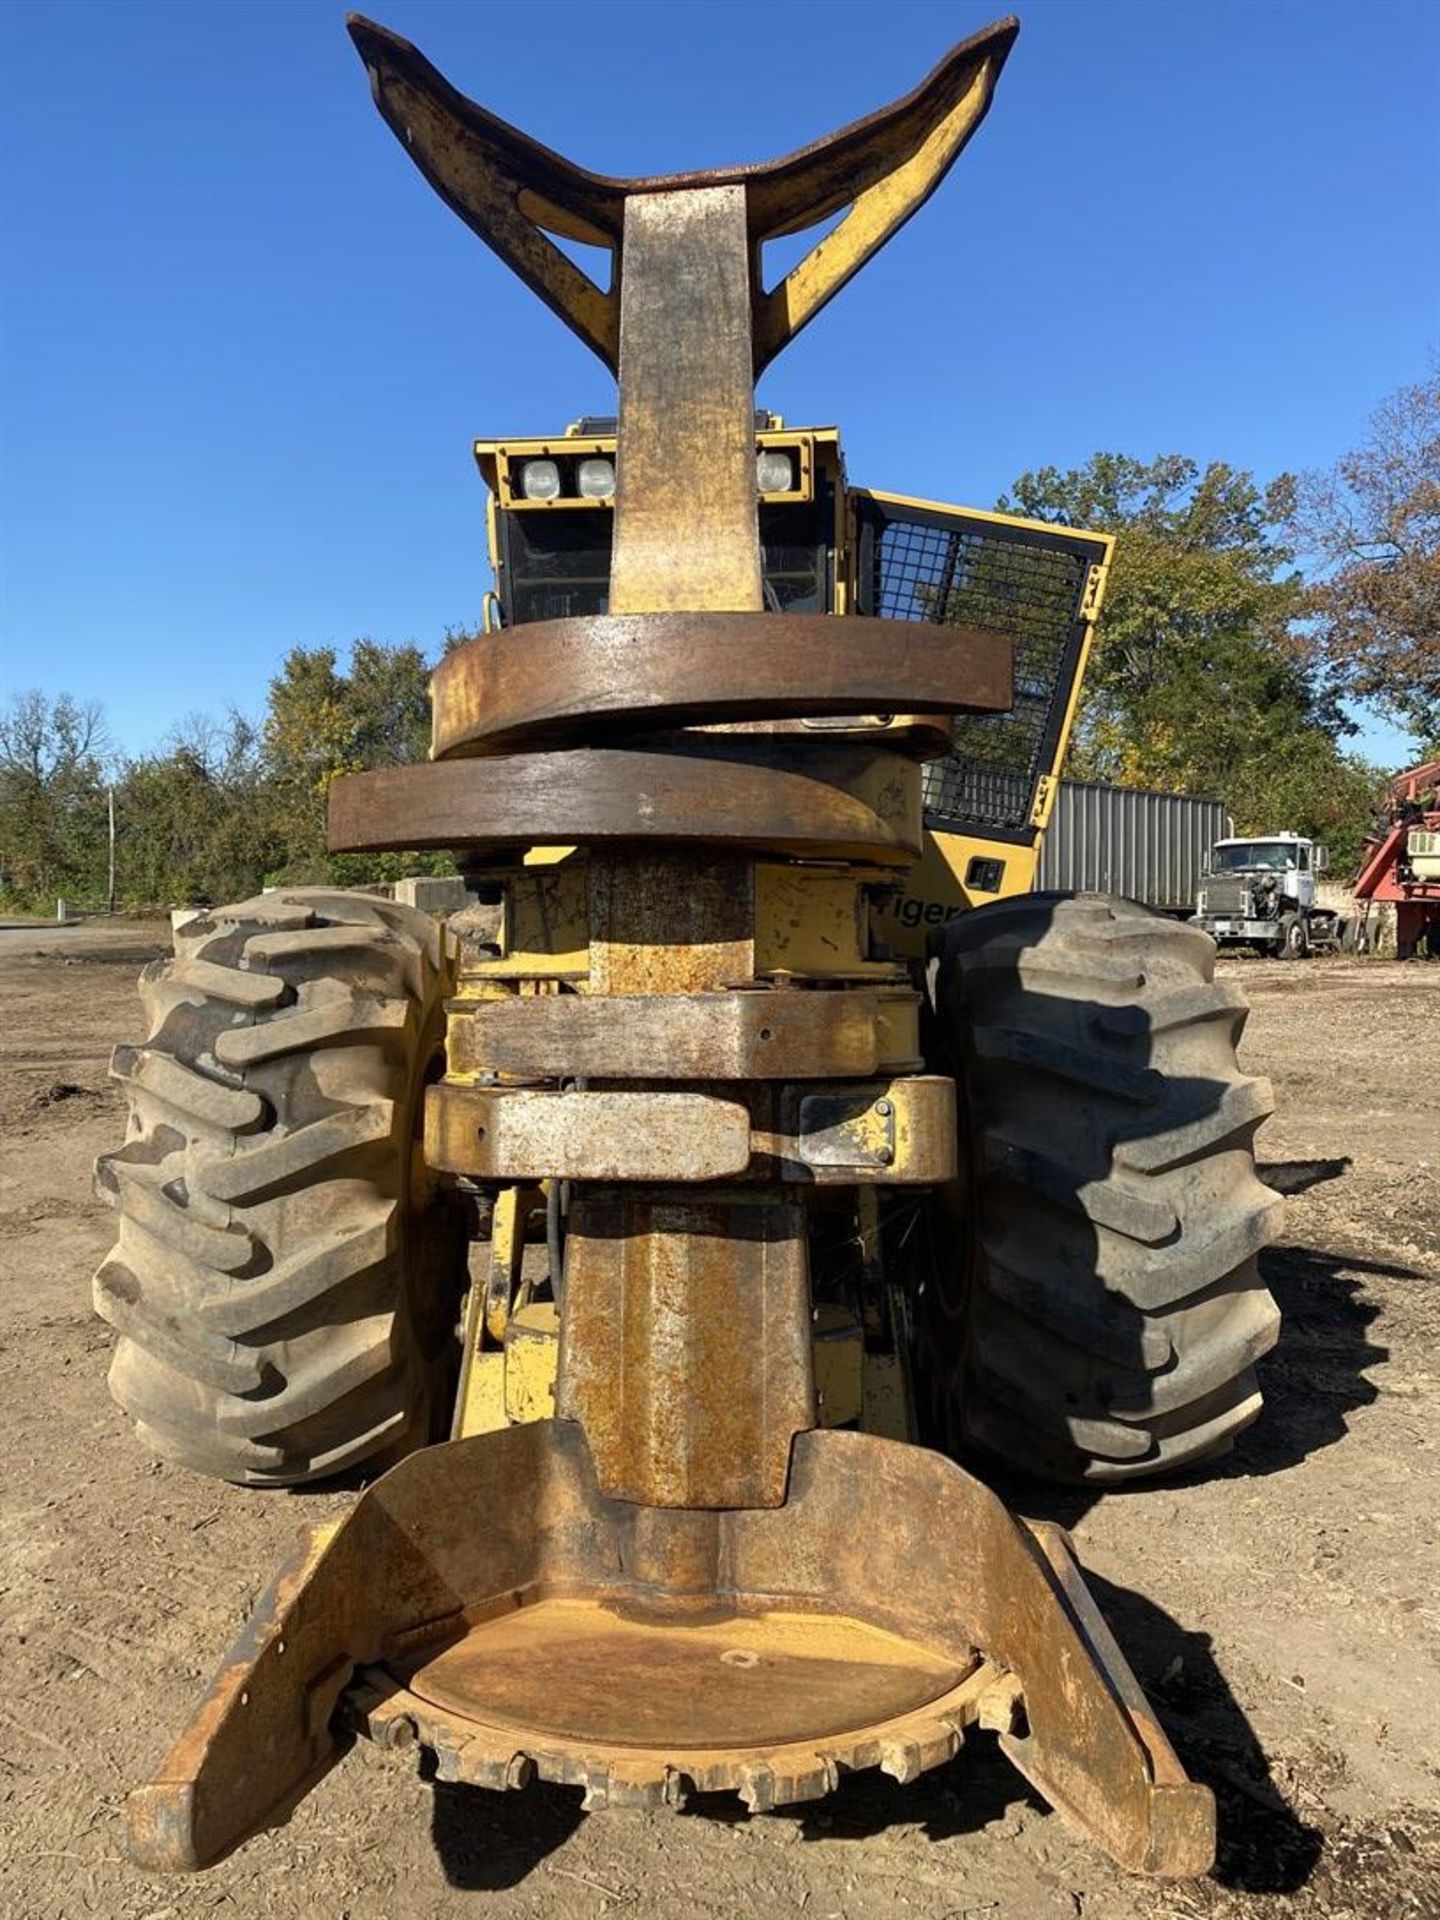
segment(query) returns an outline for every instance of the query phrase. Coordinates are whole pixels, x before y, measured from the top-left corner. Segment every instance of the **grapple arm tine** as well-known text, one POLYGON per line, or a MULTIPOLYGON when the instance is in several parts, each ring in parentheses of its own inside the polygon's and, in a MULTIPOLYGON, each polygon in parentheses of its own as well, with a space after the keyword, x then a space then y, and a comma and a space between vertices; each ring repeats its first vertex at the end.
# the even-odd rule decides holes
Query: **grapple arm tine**
POLYGON ((443 199, 613 369, 617 368, 625 202, 639 196, 731 186, 743 188, 746 231, 754 253, 769 238, 804 230, 849 205, 847 218, 768 293, 752 274, 753 369, 758 373, 934 191, 987 112, 996 82, 1019 27, 1007 17, 956 46, 910 94, 802 149, 770 162, 670 175, 615 179, 580 168, 462 94, 409 42, 359 15, 350 16, 349 31, 370 75, 376 105, 418 168, 443 199), (555 246, 550 233, 611 249, 614 260, 612 286, 602 291, 555 246))

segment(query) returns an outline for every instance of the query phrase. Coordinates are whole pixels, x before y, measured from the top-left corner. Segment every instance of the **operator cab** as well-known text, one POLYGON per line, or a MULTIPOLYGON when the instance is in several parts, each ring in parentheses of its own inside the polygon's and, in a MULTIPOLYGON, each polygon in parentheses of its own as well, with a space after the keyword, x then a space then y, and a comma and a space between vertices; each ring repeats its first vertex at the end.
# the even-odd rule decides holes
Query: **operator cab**
MULTIPOLYGON (((558 439, 476 443, 475 456, 492 499, 491 558, 497 582, 495 599, 487 604, 487 624, 511 626, 533 621, 608 613, 616 469, 616 418, 589 416, 577 421, 558 439)), ((838 437, 834 428, 790 433, 779 415, 758 410, 755 417, 757 486, 765 600, 769 611, 796 613, 844 612, 844 582, 837 576, 836 555, 843 542, 844 475, 838 437)))
MULTIPOLYGON (((929 935, 960 909, 1030 890, 1113 548, 1112 536, 849 486, 836 428, 792 429, 778 413, 755 413, 756 479, 764 600, 771 613, 869 615, 1005 633, 1014 641, 1014 700, 1010 711, 960 715, 951 723, 913 714, 808 723, 869 731, 876 743, 916 752, 923 732, 926 851, 903 884, 884 896, 884 939, 897 951, 921 958, 929 935)), ((476 441, 473 450, 488 493, 488 543, 496 588, 485 596, 485 631, 545 620, 604 615, 609 609, 618 421, 591 415, 555 437, 476 441)))

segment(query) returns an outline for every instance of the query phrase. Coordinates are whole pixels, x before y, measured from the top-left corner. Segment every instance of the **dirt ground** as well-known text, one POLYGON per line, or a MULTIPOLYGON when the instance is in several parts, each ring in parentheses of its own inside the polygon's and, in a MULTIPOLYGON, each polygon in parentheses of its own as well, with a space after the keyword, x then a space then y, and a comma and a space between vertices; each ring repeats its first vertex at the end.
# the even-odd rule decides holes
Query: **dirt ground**
POLYGON ((1096 1500, 1057 1497, 1047 1510, 1071 1526, 1095 1591, 1189 1770, 1218 1793, 1222 1851, 1213 1877, 1164 1887, 1128 1878, 1076 1841, 983 1741, 908 1788, 864 1775, 816 1807, 752 1819, 724 1801, 679 1815, 581 1814, 574 1793, 544 1787, 499 1797, 426 1784, 412 1760, 358 1744, 280 1832, 257 1839, 209 1875, 183 1880, 142 1875, 122 1857, 122 1797, 158 1758, 300 1523, 343 1508, 348 1495, 248 1494, 146 1460, 105 1392, 109 1330, 91 1315, 88 1278, 111 1240, 111 1217, 90 1193, 90 1160, 120 1137, 123 1108, 105 1078, 111 1044, 140 1037, 135 972, 168 941, 161 926, 0 931, 0 1417, 4 1467, 0 1523, 0 1914, 36 1920, 92 1914, 146 1920, 217 1914, 320 1917, 633 1915, 637 1920, 800 1912, 819 1920, 1153 1920, 1194 1916, 1440 1916, 1440 969, 1341 959, 1223 964, 1255 1000, 1244 1060, 1275 1081, 1279 1110, 1261 1136, 1267 1178, 1292 1197, 1286 1239, 1264 1259, 1286 1328, 1264 1371, 1268 1410, 1229 1462, 1207 1479, 1096 1500))

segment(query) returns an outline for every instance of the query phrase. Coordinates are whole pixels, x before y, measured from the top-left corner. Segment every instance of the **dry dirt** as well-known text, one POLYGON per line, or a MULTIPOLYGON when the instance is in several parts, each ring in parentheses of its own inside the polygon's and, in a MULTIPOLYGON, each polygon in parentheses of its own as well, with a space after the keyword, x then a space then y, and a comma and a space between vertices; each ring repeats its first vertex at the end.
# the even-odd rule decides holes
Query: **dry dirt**
POLYGON ((1085 1847, 982 1744, 906 1789, 868 1775, 795 1815, 747 1818, 726 1802, 678 1815, 581 1815, 574 1794, 545 1788, 499 1797, 425 1784, 412 1761, 358 1745, 280 1832, 257 1839, 209 1875, 183 1880, 142 1875, 122 1855, 121 1801, 158 1756, 301 1522, 342 1508, 348 1496, 257 1494, 218 1486, 144 1458, 104 1389, 110 1332, 90 1314, 89 1275, 110 1241, 110 1216, 89 1192, 91 1157, 120 1137, 122 1106, 104 1078, 111 1043, 140 1035, 134 973, 166 939, 163 927, 0 931, 0 1213, 0 1404, 5 1462, 0 1524, 0 1913, 16 1916, 354 1916, 683 1916, 803 1912, 814 1920, 1159 1920, 1159 1916, 1440 1916, 1440 1178, 1440 969, 1337 959, 1225 964, 1255 999, 1245 1061, 1275 1080, 1279 1112, 1261 1136, 1268 1177, 1293 1197, 1286 1239, 1265 1261, 1287 1321, 1264 1373, 1269 1407, 1230 1462, 1206 1480, 1092 1501, 1059 1498, 1047 1509, 1071 1525, 1095 1590, 1189 1769, 1219 1796, 1222 1853, 1213 1877, 1164 1888, 1126 1878, 1085 1847))

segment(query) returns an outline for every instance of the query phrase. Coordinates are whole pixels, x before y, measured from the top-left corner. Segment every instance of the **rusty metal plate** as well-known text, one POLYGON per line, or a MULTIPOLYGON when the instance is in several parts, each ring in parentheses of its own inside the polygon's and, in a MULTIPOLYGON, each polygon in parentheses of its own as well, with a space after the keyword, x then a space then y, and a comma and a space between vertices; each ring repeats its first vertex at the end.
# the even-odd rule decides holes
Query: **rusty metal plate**
POLYGON ((589 988, 599 995, 696 993, 745 985, 754 980, 755 916, 755 862, 748 857, 714 850, 703 859, 660 846, 594 852, 588 862, 589 988))
POLYGON ((900 755, 868 747, 803 739, 688 734, 639 749, 587 749, 400 767, 339 778, 328 789, 331 851, 493 848, 662 841, 903 864, 919 854, 922 838, 919 766, 900 755))
POLYGON ((425 1158, 430 1167, 499 1181, 557 1178, 585 1181, 703 1181, 743 1173, 750 1156, 750 1123, 745 1106, 693 1093, 560 1092, 439 1085, 428 1089, 425 1120, 425 1158))
POLYGON ((780 1100, 779 1127, 773 1134, 756 1129, 751 1144, 760 1161, 753 1170, 762 1172, 768 1155, 785 1181, 824 1184, 941 1184, 955 1177, 957 1145, 954 1081, 942 1076, 917 1075, 843 1088, 794 1086, 785 1089, 780 1100))
POLYGON ((916 1020, 919 997, 910 992, 885 997, 865 988, 857 991, 732 992, 695 995, 538 996, 453 1005, 447 1035, 450 1071, 457 1076, 492 1071, 542 1079, 574 1075, 595 1079, 720 1080, 826 1079, 873 1075, 882 1064, 909 1064, 917 1053, 916 1020))
POLYGON ((470 208, 465 194, 480 191, 492 176, 523 181, 530 195, 543 202, 554 232, 595 245, 619 240, 626 196, 739 183, 746 187, 752 234, 762 238, 805 229, 839 210, 895 167, 897 154, 917 149, 974 84, 975 76, 988 62, 993 68, 992 85, 1018 33, 1019 21, 1008 15, 955 45, 916 88, 860 120, 773 161, 638 178, 605 176, 574 164, 460 93, 409 41, 369 19, 353 14, 346 25, 372 76, 380 110, 420 170, 457 213, 485 237, 485 207, 470 208), (415 98, 431 98, 429 121, 415 112, 415 98))
POLYGON ((768 1095, 765 1082, 750 1081, 749 1106, 707 1094, 670 1092, 559 1091, 440 1083, 427 1094, 425 1152, 429 1166, 482 1178, 528 1181, 552 1177, 594 1181, 689 1182, 741 1176, 799 1184, 934 1185, 953 1179, 956 1165, 955 1084, 940 1076, 914 1075, 848 1084, 784 1084, 768 1095))
MULTIPOLYGON (((785 1498, 793 1436, 815 1422, 805 1212, 794 1200, 756 1191, 684 1192, 582 1187, 573 1195, 565 1249, 565 1326, 557 1393, 558 1411, 583 1425, 602 1493, 655 1509, 777 1507, 785 1498)), ((715 1543, 702 1529, 673 1529, 662 1514, 646 1521, 628 1563, 643 1562, 651 1583, 704 1589, 715 1543)))
POLYGON ((683 1750, 827 1739, 922 1708, 952 1690, 966 1675, 954 1661, 856 1620, 828 1617, 818 1628, 813 1614, 777 1612, 671 1624, 626 1618, 592 1600, 560 1597, 512 1613, 485 1634, 434 1655, 409 1680, 410 1691, 433 1707, 462 1716, 480 1696, 493 1723, 561 1740, 683 1750))
POLYGON ((686 612, 533 622, 476 639, 448 653, 432 677, 434 758, 595 741, 624 728, 791 719, 811 722, 829 716, 1000 711, 1012 706, 1013 641, 1006 635, 926 623, 855 616, 686 612))
POLYGON ((713 185, 673 193, 632 195, 626 199, 615 277, 625 282, 620 301, 620 379, 616 490, 608 607, 617 614, 761 610, 764 605, 754 461, 751 271, 744 189, 736 185, 713 185))

